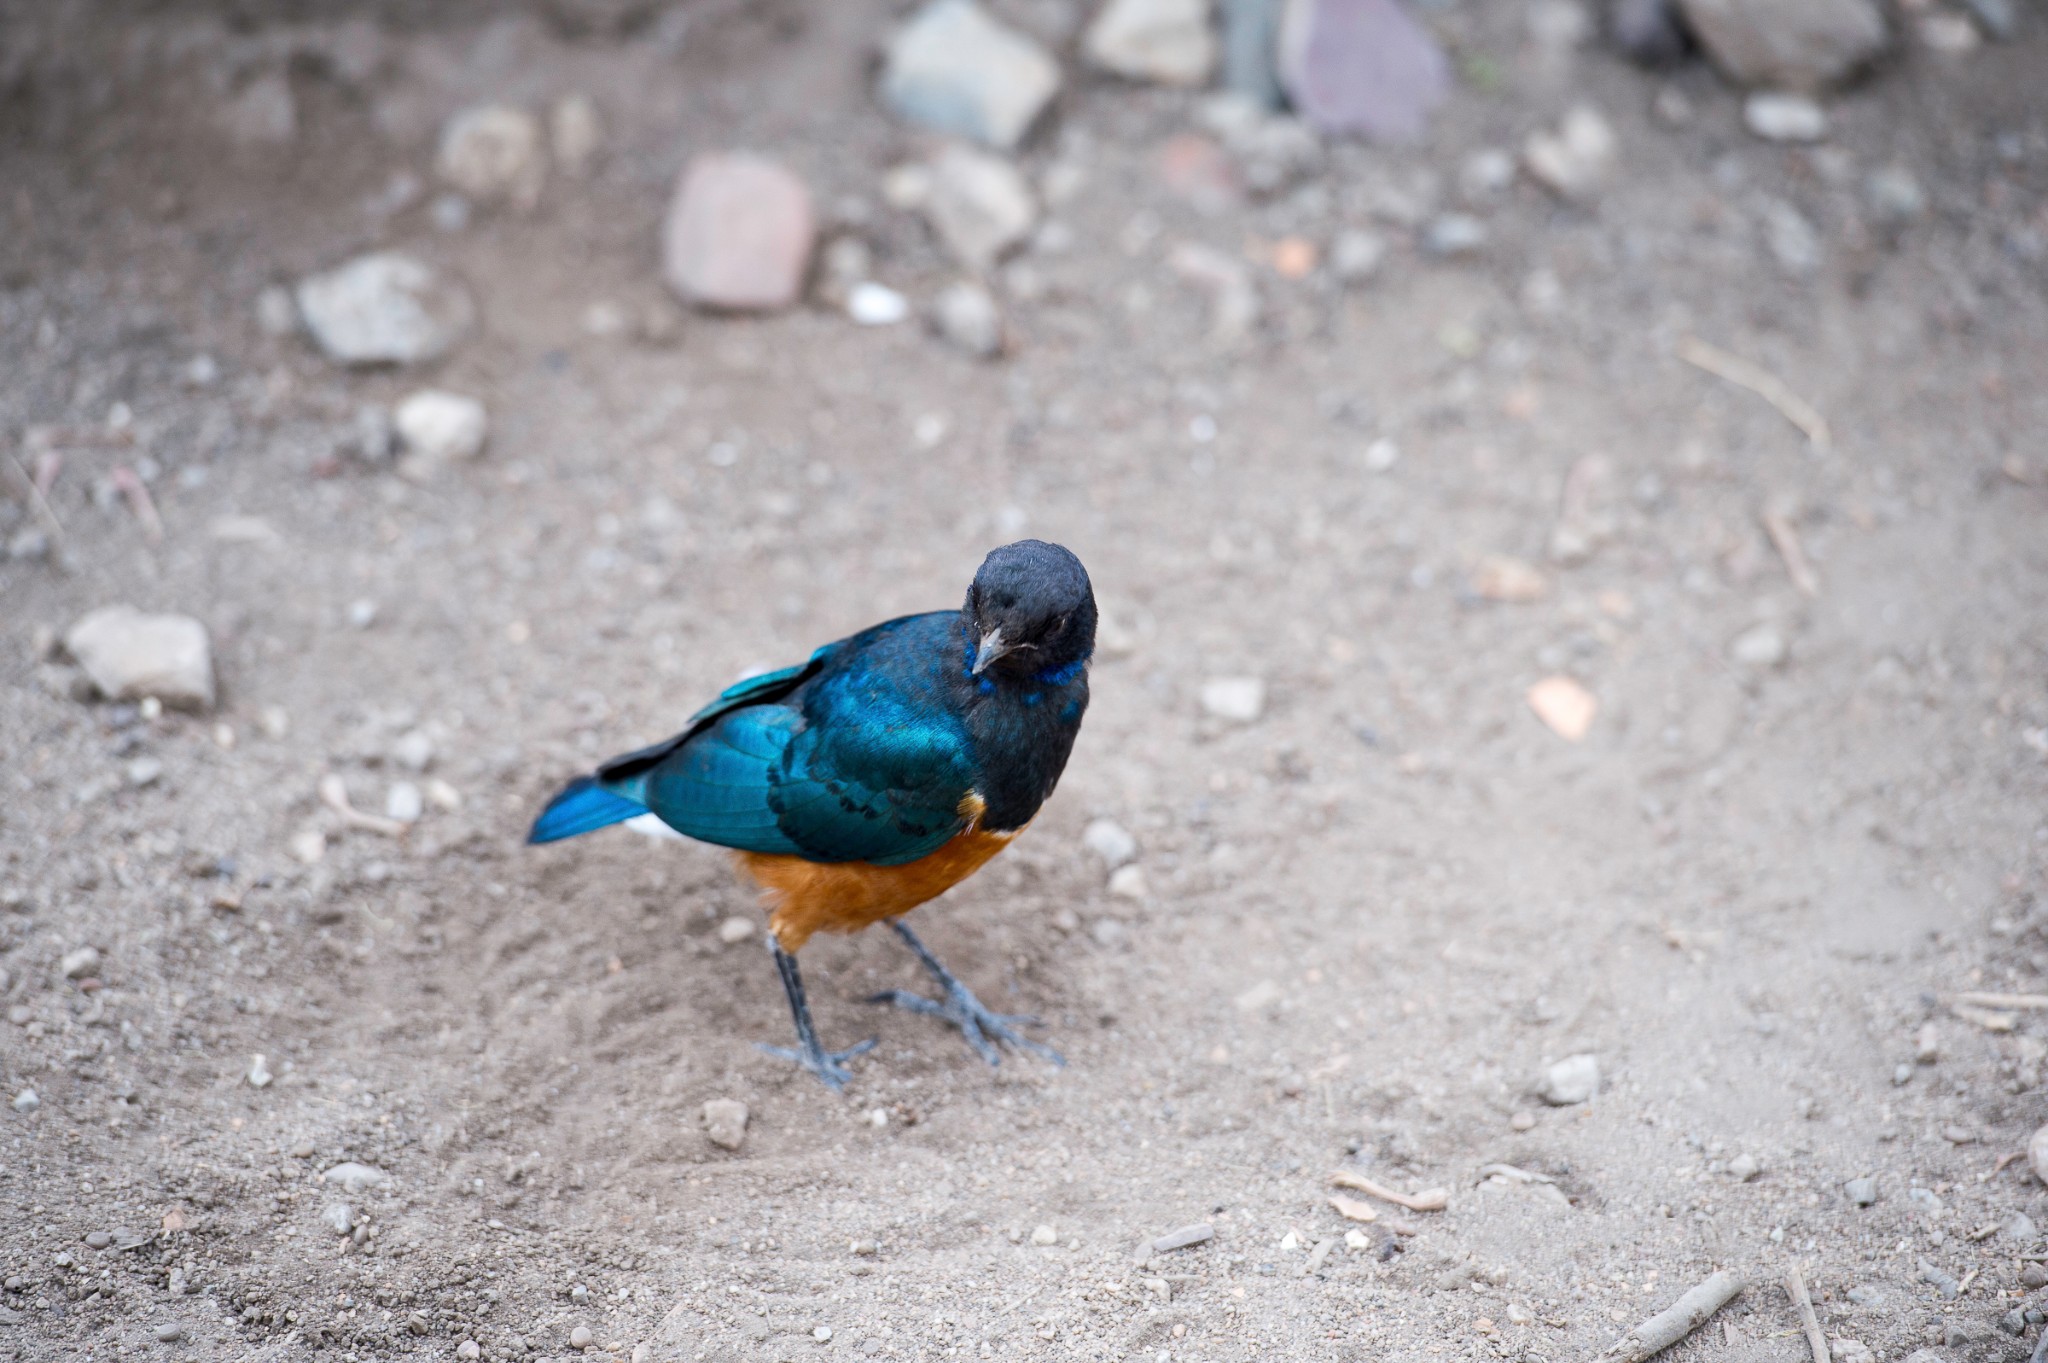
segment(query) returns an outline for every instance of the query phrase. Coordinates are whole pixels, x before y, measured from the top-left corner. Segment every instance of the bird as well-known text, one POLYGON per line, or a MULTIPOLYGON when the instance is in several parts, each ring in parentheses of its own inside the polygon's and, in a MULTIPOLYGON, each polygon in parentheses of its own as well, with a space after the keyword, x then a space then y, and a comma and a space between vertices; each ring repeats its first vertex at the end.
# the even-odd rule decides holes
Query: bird
POLYGON ((1037 815, 1064 771, 1086 712, 1098 614, 1089 575, 1077 555, 1057 544, 1025 539, 990 551, 980 565, 960 608, 893 618, 816 649, 806 662, 741 680, 690 717, 680 734, 612 759, 570 782, 541 810, 527 843, 551 843, 650 814, 685 837, 734 850, 738 870, 760 888, 770 918, 767 942, 792 1014, 797 1045, 761 1049, 794 1062, 839 1093, 852 1076, 847 1062, 874 1048, 874 1038, 835 1052, 819 1043, 796 955, 816 932, 851 933, 885 922, 935 982, 939 998, 893 989, 869 998, 949 1023, 992 1066, 1007 1046, 1063 1066, 1059 1052, 1019 1031, 1038 1019, 994 1013, 943 965, 902 918, 973 874, 1008 845, 1037 815))

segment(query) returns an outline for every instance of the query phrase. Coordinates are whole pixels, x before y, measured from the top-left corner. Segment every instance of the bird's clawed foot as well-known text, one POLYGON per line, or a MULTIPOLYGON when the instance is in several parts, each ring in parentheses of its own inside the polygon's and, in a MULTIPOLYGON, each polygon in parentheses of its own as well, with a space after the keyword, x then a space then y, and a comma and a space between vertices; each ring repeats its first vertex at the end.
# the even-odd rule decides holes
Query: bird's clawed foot
POLYGON ((974 1051, 990 1066, 1000 1065, 1001 1056, 997 1043, 1031 1053, 1057 1066, 1064 1066, 1065 1060, 1055 1049, 1021 1034, 1015 1027, 1042 1025, 1037 1017, 998 1014, 988 1009, 964 985, 953 982, 943 1003, 899 988, 870 996, 869 1003, 885 1003, 910 1011, 939 1018, 958 1028, 974 1051))
POLYGON ((820 1080, 835 1093, 840 1093, 853 1076, 846 1067, 845 1062, 869 1052, 877 1045, 877 1038, 871 1038, 839 1051, 825 1051, 813 1038, 808 1046, 786 1047, 757 1043, 759 1049, 768 1054, 793 1061, 820 1080))

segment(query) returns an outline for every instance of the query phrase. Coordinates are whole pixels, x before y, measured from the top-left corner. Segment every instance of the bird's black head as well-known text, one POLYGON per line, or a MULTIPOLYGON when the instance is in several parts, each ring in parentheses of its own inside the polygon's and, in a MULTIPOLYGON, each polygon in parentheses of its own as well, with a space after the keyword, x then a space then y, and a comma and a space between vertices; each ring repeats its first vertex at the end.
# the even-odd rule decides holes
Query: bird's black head
POLYGON ((996 549, 986 557, 968 591, 961 615, 970 654, 969 673, 985 678, 1038 679, 1057 684, 1079 675, 1093 650, 1098 616, 1089 578, 1079 559, 1064 547, 1035 540, 1024 540, 996 549))

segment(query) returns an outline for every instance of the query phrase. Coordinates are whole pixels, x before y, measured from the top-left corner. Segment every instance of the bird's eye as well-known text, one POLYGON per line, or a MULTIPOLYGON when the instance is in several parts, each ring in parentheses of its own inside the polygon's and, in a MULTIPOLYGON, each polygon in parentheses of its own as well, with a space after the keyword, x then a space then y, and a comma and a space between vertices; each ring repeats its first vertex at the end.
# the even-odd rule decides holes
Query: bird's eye
POLYGON ((1048 629, 1048 634, 1056 636, 1063 633, 1067 627, 1070 617, 1066 614, 1061 614, 1053 619, 1048 629))

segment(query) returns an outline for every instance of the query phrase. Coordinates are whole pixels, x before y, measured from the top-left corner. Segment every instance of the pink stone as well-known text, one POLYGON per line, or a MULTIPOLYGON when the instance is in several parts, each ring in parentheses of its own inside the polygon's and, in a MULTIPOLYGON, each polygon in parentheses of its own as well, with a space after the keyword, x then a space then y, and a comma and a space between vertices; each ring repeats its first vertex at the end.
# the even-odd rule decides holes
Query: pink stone
POLYGON ((670 286, 686 301, 706 307, 739 311, 773 310, 790 306, 800 297, 817 231, 810 194, 801 180, 774 161, 744 153, 717 153, 696 157, 686 169, 662 227, 663 271, 670 286))
POLYGON ((1283 15, 1279 43, 1280 79, 1300 117, 1324 134, 1361 133, 1383 142, 1412 142, 1422 137, 1429 113, 1447 97, 1450 76, 1448 60, 1434 35, 1410 16, 1395 0, 1289 0, 1283 15))

